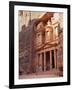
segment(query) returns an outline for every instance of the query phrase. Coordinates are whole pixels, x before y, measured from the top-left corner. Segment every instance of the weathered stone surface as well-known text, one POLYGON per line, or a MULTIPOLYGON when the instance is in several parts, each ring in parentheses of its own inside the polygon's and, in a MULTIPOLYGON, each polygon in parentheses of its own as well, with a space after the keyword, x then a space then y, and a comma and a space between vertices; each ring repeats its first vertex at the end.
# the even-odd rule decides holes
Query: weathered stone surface
POLYGON ((19 34, 19 57, 20 55, 19 60, 19 70, 20 74, 28 74, 48 71, 51 70, 51 72, 54 68, 55 72, 57 69, 57 74, 58 76, 62 76, 63 74, 63 32, 64 31, 60 30, 59 23, 56 23, 56 25, 51 25, 51 22, 49 26, 45 24, 47 24, 46 22, 49 20, 45 20, 44 23, 43 30, 41 26, 41 29, 39 29, 40 27, 40 25, 38 29, 40 30, 37 30, 38 23, 42 22, 41 20, 35 19, 36 20, 29 21, 28 25, 27 27, 23 26, 22 29, 22 30, 19 34), (57 35, 56 37, 55 28, 58 27, 58 30, 57 35), (47 54, 48 50, 50 54, 51 51, 50 58, 47 54), (39 59, 38 56, 40 53, 41 57, 39 59), (44 56, 43 57, 42 59, 42 52, 44 56), (38 42, 38 43, 36 42, 37 40, 38 42), (50 61, 48 59, 49 57, 50 61), (53 50, 53 54, 52 52, 53 50), (44 57, 44 61, 43 59, 44 57))

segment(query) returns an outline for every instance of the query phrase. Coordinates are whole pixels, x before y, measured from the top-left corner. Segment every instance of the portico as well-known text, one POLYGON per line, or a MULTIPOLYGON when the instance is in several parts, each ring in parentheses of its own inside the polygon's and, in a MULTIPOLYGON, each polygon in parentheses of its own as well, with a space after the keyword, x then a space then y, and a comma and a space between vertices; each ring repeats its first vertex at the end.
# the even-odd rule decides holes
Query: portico
POLYGON ((52 50, 47 50, 41 51, 37 53, 37 65, 39 73, 41 71, 44 72, 42 71, 47 71, 51 70, 55 68, 57 68, 57 49, 50 49, 52 50))

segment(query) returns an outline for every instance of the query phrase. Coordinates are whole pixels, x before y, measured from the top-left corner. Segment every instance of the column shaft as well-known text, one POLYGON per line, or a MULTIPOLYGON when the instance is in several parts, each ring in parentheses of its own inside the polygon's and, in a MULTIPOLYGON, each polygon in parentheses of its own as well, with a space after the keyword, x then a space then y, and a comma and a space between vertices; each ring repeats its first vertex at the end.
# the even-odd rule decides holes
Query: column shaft
POLYGON ((56 50, 54 50, 54 56, 55 68, 57 67, 56 62, 56 50))
POLYGON ((39 66, 39 70, 42 71, 42 53, 40 53, 40 57, 39 66))
POLYGON ((52 54, 50 50, 50 69, 52 69, 52 54))
POLYGON ((44 71, 46 71, 46 53, 44 51, 44 71))

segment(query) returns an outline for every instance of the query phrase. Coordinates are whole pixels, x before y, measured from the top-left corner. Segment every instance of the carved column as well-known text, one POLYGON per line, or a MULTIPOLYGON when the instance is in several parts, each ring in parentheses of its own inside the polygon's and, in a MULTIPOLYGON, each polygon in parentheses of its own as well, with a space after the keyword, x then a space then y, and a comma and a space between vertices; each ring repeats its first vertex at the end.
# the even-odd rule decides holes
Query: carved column
POLYGON ((44 51, 44 71, 46 71, 46 53, 44 51))
POLYGON ((52 69, 52 54, 50 49, 50 69, 52 69))
POLYGON ((42 53, 40 53, 40 57, 39 64, 39 71, 42 71, 42 53))
POLYGON ((56 60, 56 50, 54 50, 54 56, 55 68, 57 68, 57 66, 56 63, 57 65, 56 60))
POLYGON ((39 54, 37 54, 36 59, 36 72, 39 72, 39 54))

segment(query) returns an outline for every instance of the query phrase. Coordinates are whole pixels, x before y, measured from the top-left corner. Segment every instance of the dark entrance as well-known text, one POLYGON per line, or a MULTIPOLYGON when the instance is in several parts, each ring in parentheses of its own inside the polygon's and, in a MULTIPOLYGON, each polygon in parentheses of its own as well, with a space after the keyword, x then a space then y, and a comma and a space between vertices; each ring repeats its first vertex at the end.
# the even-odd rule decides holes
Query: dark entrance
POLYGON ((49 51, 47 52, 46 53, 46 70, 50 70, 50 51, 49 51))
POLYGON ((52 68, 55 68, 54 57, 54 50, 51 51, 52 55, 52 68))
POLYGON ((42 53, 42 71, 44 71, 44 53, 42 53))

